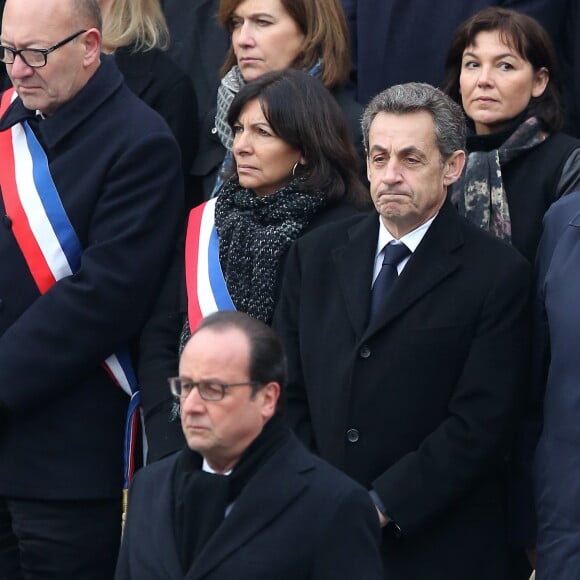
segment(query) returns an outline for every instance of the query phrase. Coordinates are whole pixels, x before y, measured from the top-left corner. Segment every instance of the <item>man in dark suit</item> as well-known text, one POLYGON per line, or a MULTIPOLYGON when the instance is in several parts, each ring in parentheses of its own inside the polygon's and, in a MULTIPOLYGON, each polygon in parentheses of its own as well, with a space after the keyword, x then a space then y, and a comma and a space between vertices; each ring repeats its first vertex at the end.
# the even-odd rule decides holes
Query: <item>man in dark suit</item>
MULTIPOLYGON (((120 542, 122 497, 124 482, 123 445, 128 408, 130 412, 129 435, 138 421, 138 394, 131 367, 130 350, 149 313, 174 246, 180 219, 183 189, 177 144, 163 120, 130 92, 112 58, 101 54, 101 16, 97 0, 7 0, 2 25, 0 55, 14 88, 3 92, 0 103, 0 259, 0 579, 28 578, 100 580, 113 577, 120 542)), ((133 457, 128 452, 124 478, 130 478, 133 457)))
POLYGON ((147 467, 137 474, 131 489, 128 517, 116 576, 117 580, 189 579, 224 580, 342 580, 377 580, 383 577, 378 549, 379 526, 376 512, 364 488, 302 448, 277 412, 280 395, 286 384, 286 362, 279 339, 267 325, 243 313, 222 310, 204 319, 183 350, 179 366, 180 376, 169 380, 173 394, 180 399, 182 427, 188 444, 182 451, 147 467))
POLYGON ((312 449, 367 487, 383 523, 382 553, 386 579, 393 580, 427 578, 431 580, 506 579, 503 471, 519 389, 523 385, 528 359, 528 316, 529 266, 516 251, 461 219, 446 200, 446 188, 460 176, 464 163, 465 124, 461 109, 431 85, 414 83, 392 87, 375 98, 362 116, 371 193, 377 212, 323 228, 298 241, 290 251, 275 324, 285 344, 289 360, 288 408, 294 429, 312 449), (397 258, 388 287, 384 283, 390 265, 382 265, 389 246, 404 246, 408 255, 397 258))

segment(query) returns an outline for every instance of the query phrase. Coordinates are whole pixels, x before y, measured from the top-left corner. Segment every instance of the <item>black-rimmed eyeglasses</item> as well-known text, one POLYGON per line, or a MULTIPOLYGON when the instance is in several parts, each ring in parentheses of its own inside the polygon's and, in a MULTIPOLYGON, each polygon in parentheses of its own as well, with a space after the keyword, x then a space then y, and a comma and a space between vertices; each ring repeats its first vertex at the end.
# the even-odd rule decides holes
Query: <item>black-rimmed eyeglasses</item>
POLYGON ((47 55, 70 42, 88 30, 81 30, 50 47, 45 49, 35 48, 16 49, 8 46, 0 45, 0 62, 7 64, 13 64, 17 55, 19 56, 26 65, 32 68, 40 68, 46 66, 47 62, 47 55))
POLYGON ((237 383, 221 383, 209 381, 204 381, 196 382, 184 377, 173 377, 168 379, 171 392, 176 398, 185 399, 196 387, 201 398, 206 401, 221 401, 224 397, 228 388, 239 386, 250 386, 255 389, 261 384, 255 381, 249 381, 237 383))

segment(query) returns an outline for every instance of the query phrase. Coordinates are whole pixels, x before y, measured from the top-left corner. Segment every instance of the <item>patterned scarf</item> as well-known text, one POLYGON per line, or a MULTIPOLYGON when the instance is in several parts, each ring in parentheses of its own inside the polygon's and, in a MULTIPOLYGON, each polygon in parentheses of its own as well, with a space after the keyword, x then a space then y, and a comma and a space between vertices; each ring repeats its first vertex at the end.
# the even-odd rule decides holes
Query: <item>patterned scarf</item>
POLYGON ((541 121, 534 117, 530 117, 520 125, 500 147, 491 151, 475 151, 468 154, 465 170, 460 180, 452 186, 451 200, 461 214, 473 223, 497 237, 511 243, 511 221, 507 199, 502 176, 502 167, 523 153, 543 142, 550 135, 542 127, 541 121))
POLYGON ((238 66, 236 65, 223 77, 217 92, 217 107, 215 121, 215 126, 221 141, 226 150, 231 151, 233 146, 233 133, 227 121, 227 114, 231 104, 236 95, 239 91, 246 83, 242 75, 238 66))

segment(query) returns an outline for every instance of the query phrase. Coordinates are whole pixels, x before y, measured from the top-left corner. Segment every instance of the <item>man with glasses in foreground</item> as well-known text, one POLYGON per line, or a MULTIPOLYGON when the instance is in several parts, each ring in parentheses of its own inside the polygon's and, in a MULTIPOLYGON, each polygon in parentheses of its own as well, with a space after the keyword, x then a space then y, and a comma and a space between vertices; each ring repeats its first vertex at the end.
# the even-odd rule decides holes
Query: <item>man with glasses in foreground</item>
POLYGON ((132 474, 139 396, 131 365, 130 348, 149 313, 173 247, 181 210, 182 184, 178 147, 164 122, 128 90, 112 58, 101 55, 101 16, 97 0, 6 0, 0 36, 0 55, 13 86, 0 97, 0 313, 0 579, 100 580, 113 578, 120 541, 122 493, 132 474))
POLYGON ((241 312, 221 311, 206 317, 183 349, 179 365, 180 377, 169 379, 171 391, 180 401, 182 426, 188 446, 180 452, 152 464, 138 472, 131 489, 127 522, 115 580, 147 580, 160 577, 251 580, 267 578, 279 580, 351 580, 356 577, 371 580, 383 578, 378 548, 378 518, 366 490, 306 450, 290 432, 278 410, 286 380, 286 361, 278 338, 267 325, 241 312))

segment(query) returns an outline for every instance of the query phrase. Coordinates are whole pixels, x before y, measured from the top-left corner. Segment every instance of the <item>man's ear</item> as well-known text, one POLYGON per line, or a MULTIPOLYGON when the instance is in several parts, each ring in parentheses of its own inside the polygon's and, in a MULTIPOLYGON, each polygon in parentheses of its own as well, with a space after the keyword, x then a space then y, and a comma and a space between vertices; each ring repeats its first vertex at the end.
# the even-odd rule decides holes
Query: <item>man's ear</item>
POLYGON ((445 162, 444 171, 444 185, 448 186, 457 181, 461 175, 465 164, 466 158, 465 151, 459 150, 451 154, 445 162))
POLYGON ((100 60, 101 46, 101 35, 97 28, 90 28, 84 35, 83 41, 84 45, 84 66, 89 67, 100 60))
POLYGON ((281 391, 279 383, 272 381, 268 383, 259 391, 262 411, 262 415, 265 421, 271 418, 275 414, 281 391))

